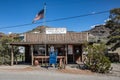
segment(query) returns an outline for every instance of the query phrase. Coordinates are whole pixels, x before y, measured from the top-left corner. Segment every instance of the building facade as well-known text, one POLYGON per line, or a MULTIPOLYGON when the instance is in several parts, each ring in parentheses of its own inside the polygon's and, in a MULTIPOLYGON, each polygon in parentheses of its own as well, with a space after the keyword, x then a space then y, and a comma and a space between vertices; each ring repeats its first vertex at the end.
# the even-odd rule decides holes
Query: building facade
MULTIPOLYGON (((55 50, 59 53, 57 54, 58 62, 60 59, 64 59, 65 64, 74 63, 78 62, 76 61, 82 62, 83 60, 83 46, 84 42, 87 42, 88 40, 88 33, 86 32, 78 32, 80 33, 74 32, 68 32, 65 34, 53 34, 37 33, 25 33, 24 36, 24 40, 21 42, 14 42, 9 44, 13 47, 14 46, 24 46, 25 48, 25 62, 28 62, 32 64, 33 65, 34 65, 34 61, 37 60, 40 62, 38 63, 49 63, 49 60, 50 50, 54 50, 55 52, 55 50)), ((13 56, 14 52, 12 47, 11 54, 11 65, 15 64, 14 63, 14 58, 13 56)))

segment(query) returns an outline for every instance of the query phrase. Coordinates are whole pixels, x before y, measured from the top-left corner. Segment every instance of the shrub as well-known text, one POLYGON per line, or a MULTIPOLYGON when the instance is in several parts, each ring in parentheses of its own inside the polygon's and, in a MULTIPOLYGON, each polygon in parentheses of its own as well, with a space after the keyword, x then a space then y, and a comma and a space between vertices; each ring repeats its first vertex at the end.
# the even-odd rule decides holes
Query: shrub
POLYGON ((104 54, 105 50, 104 52, 105 49, 100 49, 101 45, 96 45, 98 46, 94 45, 92 45, 88 47, 88 53, 87 58, 88 58, 85 65, 87 66, 87 68, 94 72, 105 73, 109 72, 111 66, 111 62, 109 60, 104 54))

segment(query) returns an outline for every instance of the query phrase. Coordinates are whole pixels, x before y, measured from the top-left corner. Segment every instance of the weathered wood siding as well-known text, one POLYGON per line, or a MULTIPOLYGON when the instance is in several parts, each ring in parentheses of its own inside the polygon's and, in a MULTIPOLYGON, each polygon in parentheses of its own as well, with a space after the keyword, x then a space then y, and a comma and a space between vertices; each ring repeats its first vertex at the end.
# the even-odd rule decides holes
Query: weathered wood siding
POLYGON ((26 33, 26 40, 24 41, 28 42, 35 43, 39 43, 43 44, 41 43, 52 44, 64 44, 67 43, 65 44, 70 43, 81 43, 85 41, 87 41, 87 38, 88 34, 87 36, 88 33, 84 32, 79 33, 69 32, 65 34, 51 34, 37 33, 26 33))

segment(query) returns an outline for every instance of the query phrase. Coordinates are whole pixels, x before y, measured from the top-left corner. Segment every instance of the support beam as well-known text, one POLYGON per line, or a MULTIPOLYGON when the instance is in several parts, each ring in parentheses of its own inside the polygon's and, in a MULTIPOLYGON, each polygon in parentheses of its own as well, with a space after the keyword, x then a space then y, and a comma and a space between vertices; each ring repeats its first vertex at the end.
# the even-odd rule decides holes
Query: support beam
POLYGON ((66 58, 65 59, 67 65, 68 59, 67 55, 68 53, 68 49, 67 45, 65 45, 66 53, 65 54, 66 58))
POLYGON ((33 65, 34 58, 33 57, 33 45, 29 46, 31 47, 31 64, 33 65))
POLYGON ((82 60, 81 58, 82 62, 81 60, 82 63, 84 59, 83 50, 83 43, 81 46, 82 50, 81 48, 82 52, 81 50, 82 54, 81 56, 82 60))
POLYGON ((13 66, 14 61, 13 50, 13 46, 11 46, 11 66, 13 66))

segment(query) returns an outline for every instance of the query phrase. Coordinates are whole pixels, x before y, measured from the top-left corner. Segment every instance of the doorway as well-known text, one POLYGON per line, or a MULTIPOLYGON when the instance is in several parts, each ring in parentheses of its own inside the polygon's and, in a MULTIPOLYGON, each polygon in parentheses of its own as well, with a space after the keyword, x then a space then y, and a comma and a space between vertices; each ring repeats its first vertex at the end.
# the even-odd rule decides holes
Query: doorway
POLYGON ((82 45, 74 45, 74 62, 78 62, 76 61, 81 62, 82 60, 82 45))

